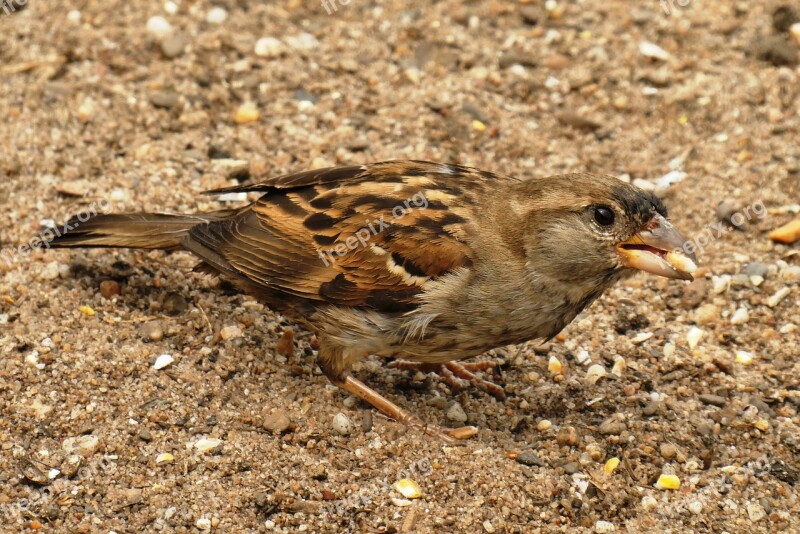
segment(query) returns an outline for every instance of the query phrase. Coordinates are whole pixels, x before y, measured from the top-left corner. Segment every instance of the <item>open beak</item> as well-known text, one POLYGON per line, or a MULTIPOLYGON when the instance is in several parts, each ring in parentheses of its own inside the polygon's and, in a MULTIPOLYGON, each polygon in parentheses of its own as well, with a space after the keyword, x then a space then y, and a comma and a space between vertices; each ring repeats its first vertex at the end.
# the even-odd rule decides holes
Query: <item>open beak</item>
POLYGON ((697 270, 695 253, 687 251, 686 241, 676 229, 661 214, 656 214, 638 233, 628 240, 616 245, 616 250, 620 254, 623 266, 674 279, 693 280, 695 271, 697 270))

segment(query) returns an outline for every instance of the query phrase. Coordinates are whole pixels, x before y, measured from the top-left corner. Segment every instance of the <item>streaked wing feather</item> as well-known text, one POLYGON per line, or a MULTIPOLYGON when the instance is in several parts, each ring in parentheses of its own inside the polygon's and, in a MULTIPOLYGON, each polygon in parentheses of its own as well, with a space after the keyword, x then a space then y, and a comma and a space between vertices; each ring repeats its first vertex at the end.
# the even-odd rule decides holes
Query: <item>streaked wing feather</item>
POLYGON ((234 218, 196 226, 189 233, 187 246, 215 268, 275 293, 339 305, 371 307, 383 311, 407 311, 415 306, 426 282, 473 263, 474 252, 469 245, 469 213, 485 182, 499 177, 464 167, 412 161, 394 162, 311 171, 280 177, 258 184, 215 191, 264 191, 264 195, 234 218), (398 205, 404 212, 398 218, 398 205))

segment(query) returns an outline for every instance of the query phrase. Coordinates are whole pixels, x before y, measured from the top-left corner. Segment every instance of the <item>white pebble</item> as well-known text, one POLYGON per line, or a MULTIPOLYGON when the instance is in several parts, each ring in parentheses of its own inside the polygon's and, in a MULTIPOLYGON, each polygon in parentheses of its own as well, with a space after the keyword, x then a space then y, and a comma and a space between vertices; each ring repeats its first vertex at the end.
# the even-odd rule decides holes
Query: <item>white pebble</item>
POLYGON ((241 328, 235 325, 232 326, 227 326, 223 328, 220 332, 220 336, 223 340, 227 340, 244 337, 241 328))
POLYGON ((640 43, 639 47, 639 51, 643 56, 664 61, 668 60, 670 56, 668 52, 661 47, 653 43, 645 41, 640 43))
POLYGON ((654 497, 650 495, 645 495, 642 499, 641 503, 643 508, 647 511, 651 511, 658 508, 658 502, 654 497))
POLYGON ((153 367, 156 371, 164 368, 168 366, 174 362, 174 358, 169 354, 162 354, 157 357, 153 367))
POLYGON ((163 8, 166 13, 172 15, 176 14, 179 10, 179 6, 174 2, 170 0, 167 0, 164 4, 163 8))
POLYGON ((772 308, 778 305, 784 298, 790 294, 791 290, 789 287, 784 287, 779 289, 776 293, 769 297, 766 302, 768 307, 772 308))
POLYGON ((605 534, 615 532, 616 528, 614 524, 610 522, 602 520, 598 520, 595 524, 594 529, 596 533, 601 534, 605 534))
POLYGON ((284 44, 279 40, 273 37, 261 37, 256 43, 254 49, 255 54, 260 57, 266 57, 271 58, 278 57, 284 50, 284 44))
POLYGON ((62 449, 68 454, 77 454, 86 457, 91 455, 96 451, 99 446, 99 437, 92 435, 85 435, 81 436, 66 438, 62 444, 62 449))
POLYGON ((704 335, 704 331, 696 327, 690 329, 687 335, 687 341, 689 345, 690 349, 695 349, 700 341, 704 335))
POLYGON ((575 358, 578 364, 583 365, 584 365, 591 362, 590 353, 586 350, 581 350, 576 354, 575 358))
POLYGON ((747 323, 749 320, 749 313, 747 309, 743 307, 739 307, 734 313, 730 320, 731 324, 736 325, 741 325, 747 323))
POLYGON ((315 36, 309 33, 304 32, 293 36, 289 36, 285 38, 286 41, 289 46, 297 50, 310 50, 317 47, 319 43, 315 36))
POLYGON ((72 23, 76 24, 80 23, 81 19, 81 12, 77 10, 71 10, 67 15, 67 20, 72 23))
POLYGON ((222 440, 217 438, 202 438, 194 442, 192 446, 199 452, 204 453, 214 449, 218 447, 222 444, 222 440))
POLYGON ((611 373, 617 377, 621 377, 625 371, 627 367, 626 360, 621 356, 617 356, 614 362, 611 373))
POLYGON ((703 506, 702 502, 698 501, 692 501, 688 506, 689 511, 696 515, 699 515, 703 510, 703 506))
POLYGON ((668 342, 664 345, 663 352, 663 353, 666 358, 670 358, 674 356, 676 347, 673 343, 669 342, 668 342))
POLYGON ((717 295, 723 293, 728 290, 730 285, 731 277, 730 275, 724 275, 720 276, 712 276, 712 290, 713 294, 717 295))
POLYGON ((195 526, 200 530, 206 531, 210 531, 211 529, 211 521, 209 518, 201 517, 196 521, 195 526))
POLYGON ((788 334, 793 332, 797 330, 798 326, 792 323, 787 323, 787 324, 781 327, 779 331, 782 334, 788 334))
POLYGON ((228 12, 224 8, 218 7, 213 7, 207 14, 206 21, 211 24, 221 24, 226 20, 228 16, 228 12))
POLYGON ((333 429, 340 435, 345 436, 350 434, 352 430, 353 425, 349 418, 343 413, 339 413, 334 416, 332 424, 333 429))
POLYGON ((750 352, 742 350, 737 350, 735 353, 735 358, 736 362, 745 365, 752 363, 753 359, 753 354, 750 352))
POLYGON ((686 172, 680 171, 671 171, 656 180, 656 184, 658 188, 665 189, 684 180, 688 175, 686 172))
POLYGON ((586 379, 590 384, 594 384, 601 378, 607 375, 607 371, 602 365, 598 364, 592 364, 588 369, 586 375, 586 379))
POLYGON ((59 277, 59 263, 55 261, 48 263, 40 273, 40 278, 44 280, 53 280, 59 277))
POLYGON ((759 503, 753 502, 748 502, 746 508, 749 519, 753 522, 758 522, 765 518, 767 514, 763 507, 759 503))
POLYGON ((146 28, 148 33, 155 38, 161 40, 169 36, 173 33, 173 27, 163 16, 154 16, 147 20, 146 28))

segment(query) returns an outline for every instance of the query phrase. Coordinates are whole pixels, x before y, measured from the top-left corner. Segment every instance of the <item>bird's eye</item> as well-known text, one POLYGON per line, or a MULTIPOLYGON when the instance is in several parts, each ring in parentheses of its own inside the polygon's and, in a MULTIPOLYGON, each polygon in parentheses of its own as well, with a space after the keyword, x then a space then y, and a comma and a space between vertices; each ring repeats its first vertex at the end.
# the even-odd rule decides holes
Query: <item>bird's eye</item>
POLYGON ((615 219, 614 212, 610 207, 606 206, 596 206, 594 209, 594 218, 597 223, 601 226, 609 226, 613 224, 615 219))

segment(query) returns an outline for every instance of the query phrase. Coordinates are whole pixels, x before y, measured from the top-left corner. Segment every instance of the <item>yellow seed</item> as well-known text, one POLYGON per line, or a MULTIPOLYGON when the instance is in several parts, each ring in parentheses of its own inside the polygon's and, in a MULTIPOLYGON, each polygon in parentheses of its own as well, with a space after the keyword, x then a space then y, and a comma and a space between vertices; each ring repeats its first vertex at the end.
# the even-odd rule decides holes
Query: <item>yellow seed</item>
POLYGON ((671 251, 666 256, 666 260, 675 268, 693 275, 697 272, 697 266, 690 258, 681 252, 675 251, 671 251))
POLYGON ((254 103, 250 102, 245 102, 237 109, 234 115, 234 121, 238 124, 246 124, 258 121, 260 117, 260 112, 254 103))
POLYGON ((482 121, 478 120, 474 120, 473 119, 472 124, 473 129, 479 132, 482 132, 486 130, 486 126, 482 121))
POLYGON ((477 427, 473 426, 462 426, 464 427, 455 428, 448 431, 447 433, 452 437, 459 440, 464 440, 469 439, 475 436, 478 432, 477 427))
POLYGON ((563 369, 561 362, 554 356, 550 356, 548 364, 548 369, 551 374, 561 374, 563 369))
POLYGON ((735 354, 735 358, 736 362, 744 365, 748 365, 752 363, 753 357, 752 353, 747 351, 739 350, 735 354))
POLYGON ((605 463, 604 467, 604 471, 606 475, 610 475, 616 470, 620 463, 620 459, 616 457, 612 457, 605 463))
POLYGON ((678 119, 678 123, 681 125, 686 125, 689 121, 688 117, 685 115, 681 115, 678 119))
POLYGON ((162 453, 157 456, 156 461, 157 464, 160 465, 168 463, 170 463, 174 460, 174 456, 170 453, 162 453))
POLYGON ((676 490, 680 488, 681 484, 680 479, 676 475, 666 474, 661 474, 655 484, 655 488, 662 490, 676 490))
POLYGON ((794 243, 796 241, 800 240, 800 217, 770 232, 767 236, 773 241, 788 244, 794 243))
POLYGON ((79 309, 80 312, 87 316, 94 316, 96 312, 91 307, 87 306, 81 306, 79 309))
POLYGON ((408 499, 416 499, 422 497, 422 492, 420 487, 413 479, 401 479, 394 483, 392 487, 408 499))

